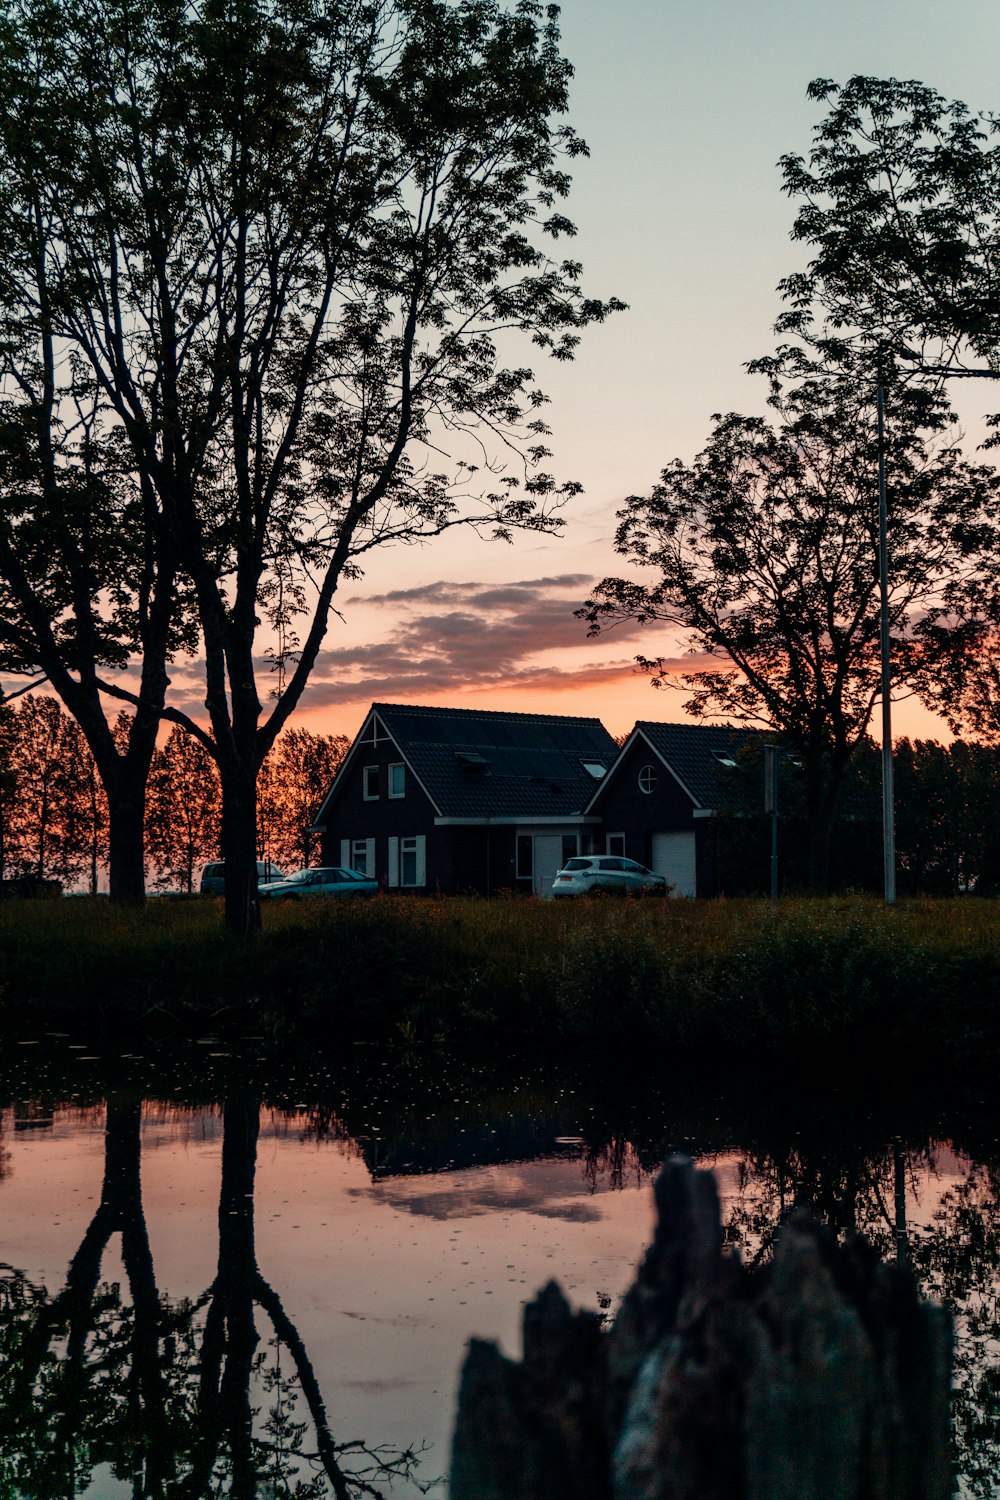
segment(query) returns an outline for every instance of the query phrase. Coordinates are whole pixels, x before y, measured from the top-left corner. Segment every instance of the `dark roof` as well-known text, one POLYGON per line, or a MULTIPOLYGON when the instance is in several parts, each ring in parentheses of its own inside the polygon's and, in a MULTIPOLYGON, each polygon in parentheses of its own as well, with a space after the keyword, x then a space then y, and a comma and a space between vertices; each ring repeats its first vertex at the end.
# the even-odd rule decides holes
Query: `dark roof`
MULTIPOLYGON (((664 723, 649 721, 637 721, 622 750, 622 756, 631 748, 640 733, 673 772, 698 808, 709 809, 718 806, 725 768, 719 756, 738 755, 752 739, 766 731, 725 725, 664 723)), ((598 798, 592 793, 591 801, 598 798)))
MULTIPOLYGON (((375 714, 443 817, 486 819, 492 817, 554 818, 578 815, 598 784, 584 766, 586 760, 610 768, 619 752, 616 743, 598 719, 479 710, 374 703, 365 723, 375 714)), ((316 820, 320 823, 337 785, 336 778, 316 820)))

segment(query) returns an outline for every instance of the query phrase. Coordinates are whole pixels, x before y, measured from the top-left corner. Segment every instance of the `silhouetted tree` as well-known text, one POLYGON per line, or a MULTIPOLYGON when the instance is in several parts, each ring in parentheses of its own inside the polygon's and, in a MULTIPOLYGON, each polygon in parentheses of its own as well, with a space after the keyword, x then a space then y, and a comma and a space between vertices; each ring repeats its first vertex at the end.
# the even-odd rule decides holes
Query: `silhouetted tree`
POLYGON ((304 729, 289 729, 283 732, 261 770, 258 792, 258 858, 271 860, 289 869, 310 866, 319 836, 311 831, 312 820, 350 746, 347 736, 316 734, 304 729))
POLYGON ((87 403, 100 442, 121 450, 120 472, 137 504, 120 531, 166 585, 181 572, 190 581, 205 665, 210 731, 162 701, 163 666, 148 691, 101 679, 103 686, 138 705, 136 724, 159 714, 183 723, 219 762, 228 926, 245 934, 257 926, 255 796, 258 770, 301 696, 322 645, 335 592, 374 548, 471 523, 506 538, 514 527, 549 529, 562 489, 539 467, 546 453, 533 374, 500 354, 516 331, 560 358, 571 357, 580 329, 615 306, 583 297, 575 260, 550 261, 540 244, 572 230, 556 205, 570 185, 563 160, 585 149, 570 128, 552 123, 566 109, 569 67, 559 54, 555 11, 525 0, 509 13, 495 1, 332 0, 291 10, 260 0, 194 10, 176 0, 98 0, 78 10, 58 0, 26 0, 9 16, 1 85, 10 103, 4 147, 6 300, 33 343, 50 326, 62 357, 49 363, 50 412, 87 403), (270 655, 275 697, 265 717, 259 673, 262 655, 270 655))
POLYGON ((156 872, 154 879, 157 885, 183 889, 190 893, 195 889, 195 871, 201 863, 216 857, 219 843, 220 822, 218 770, 214 759, 199 742, 178 726, 174 726, 162 748, 155 753, 149 779, 146 813, 146 840, 150 860, 156 872))
MULTIPOLYGON (((630 578, 605 578, 583 611, 594 632, 624 618, 674 627, 692 652, 710 658, 710 664, 671 678, 661 659, 639 658, 657 685, 684 686, 690 693, 687 712, 776 728, 802 761, 810 836, 809 883, 819 890, 827 885, 831 835, 847 768, 867 733, 880 692, 875 395, 865 369, 825 367, 803 358, 797 365, 798 382, 789 386, 784 356, 770 366, 776 422, 733 414, 716 418, 710 442, 692 466, 675 460, 648 496, 630 496, 620 513, 615 548, 627 561, 655 575, 652 583, 630 578)), ((941 403, 923 392, 898 389, 886 427, 892 481, 889 581, 893 684, 903 691, 928 673, 929 643, 914 638, 914 625, 991 567, 994 538, 989 514, 1000 492, 1000 479, 990 467, 967 463, 956 449, 935 444, 934 435, 948 420, 941 403)))
POLYGON ((828 115, 815 127, 811 152, 782 157, 785 191, 799 204, 792 235, 812 254, 808 266, 781 283, 788 306, 778 327, 810 338, 862 338, 871 348, 880 342, 891 350, 915 343, 927 360, 959 366, 967 354, 1000 372, 1000 283, 996 256, 1000 243, 1000 147, 995 116, 973 114, 962 101, 948 101, 923 83, 858 75, 842 85, 824 78, 810 83, 808 96, 828 107, 828 115))

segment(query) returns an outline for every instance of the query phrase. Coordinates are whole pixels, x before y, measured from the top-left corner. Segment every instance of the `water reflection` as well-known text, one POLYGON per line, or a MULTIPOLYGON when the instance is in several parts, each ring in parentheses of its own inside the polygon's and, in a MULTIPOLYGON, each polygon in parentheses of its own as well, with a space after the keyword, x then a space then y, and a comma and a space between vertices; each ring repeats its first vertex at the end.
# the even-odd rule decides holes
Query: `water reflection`
POLYGON ((542 1072, 505 1081, 462 1060, 364 1057, 334 1076, 288 1060, 273 1069, 239 1058, 223 1071, 198 1073, 188 1059, 136 1062, 130 1087, 108 1093, 98 1072, 84 1088, 50 1057, 0 1079, 5 1134, 0 1137, 0 1361, 0 1468, 15 1495, 131 1497, 418 1495, 441 1470, 461 1349, 468 1335, 500 1336, 512 1350, 520 1305, 549 1274, 560 1275, 575 1301, 612 1312, 649 1232, 648 1178, 669 1150, 684 1149, 718 1170, 729 1239, 750 1260, 766 1257, 781 1219, 806 1203, 840 1232, 864 1231, 883 1257, 909 1260, 925 1289, 951 1304, 957 1319, 955 1454, 967 1494, 1000 1495, 1000 1160, 989 1110, 926 1105, 923 1119, 897 1105, 879 1117, 841 1102, 754 1097, 678 1081, 615 1099, 603 1084, 542 1072), (86 1213, 53 1164, 83 1151, 75 1176, 84 1182, 88 1141, 102 1144, 99 1195, 86 1213), (50 1217, 49 1246, 65 1246, 70 1222, 76 1234, 56 1273, 40 1229, 18 1230, 11 1205, 26 1219, 29 1202, 50 1217), (428 1437, 437 1445, 424 1459, 408 1442, 428 1437))
POLYGON ((68 1269, 63 1290, 54 1296, 11 1265, 0 1265, 0 1468, 13 1482, 12 1493, 43 1500, 88 1492, 146 1497, 260 1496, 347 1497, 381 1494, 381 1482, 408 1477, 421 1492, 432 1487, 413 1476, 419 1453, 335 1440, 305 1341, 256 1261, 253 1198, 261 1100, 253 1091, 233 1090, 224 1100, 217 1275, 197 1299, 172 1301, 157 1288, 140 1180, 142 1102, 136 1094, 114 1094, 107 1099, 101 1198, 68 1269), (118 1236, 125 1284, 101 1281, 102 1264, 113 1236, 118 1236), (262 1348, 258 1309, 270 1324, 272 1336, 262 1348))

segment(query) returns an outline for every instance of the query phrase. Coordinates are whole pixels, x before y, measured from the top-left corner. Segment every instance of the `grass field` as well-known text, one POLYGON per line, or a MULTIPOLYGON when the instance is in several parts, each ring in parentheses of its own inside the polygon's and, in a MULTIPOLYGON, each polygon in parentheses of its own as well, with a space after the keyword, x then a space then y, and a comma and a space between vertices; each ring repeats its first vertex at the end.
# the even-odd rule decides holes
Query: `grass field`
POLYGON ((902 903, 889 912, 874 898, 703 903, 611 900, 557 904, 513 897, 493 900, 380 897, 368 902, 278 906, 265 910, 266 932, 246 946, 223 934, 219 900, 153 900, 140 912, 124 912, 92 898, 0 902, 0 1023, 9 1034, 47 1026, 187 1029, 192 1024, 241 1028, 249 1017, 275 1034, 305 1033, 329 1043, 354 1036, 481 1042, 597 1049, 610 1060, 709 1051, 715 1058, 749 1056, 823 1070, 846 1059, 872 1067, 922 1064, 979 1067, 1000 1052, 995 1003, 1000 992, 1000 903, 972 900, 902 903))

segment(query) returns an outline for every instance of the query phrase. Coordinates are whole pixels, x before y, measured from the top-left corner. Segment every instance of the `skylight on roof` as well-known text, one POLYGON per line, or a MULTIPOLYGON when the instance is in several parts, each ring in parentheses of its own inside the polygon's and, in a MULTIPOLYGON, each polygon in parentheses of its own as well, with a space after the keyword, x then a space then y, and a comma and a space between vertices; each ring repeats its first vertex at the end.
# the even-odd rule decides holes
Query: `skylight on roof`
POLYGON ((491 762, 476 750, 455 750, 455 757, 458 765, 469 772, 484 776, 492 774, 491 762))
POLYGON ((724 752, 712 751, 713 756, 719 764, 729 768, 736 768, 737 762, 732 755, 724 752))
POLYGON ((584 760, 581 763, 585 771, 595 779, 599 779, 605 775, 607 767, 602 763, 590 760, 584 760))

